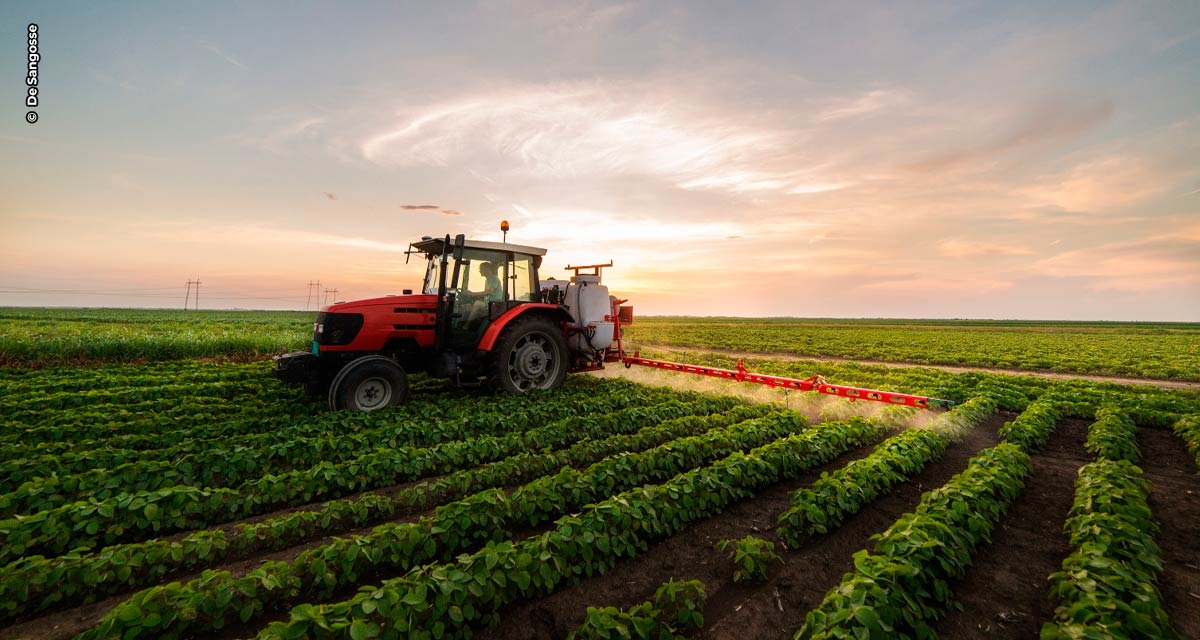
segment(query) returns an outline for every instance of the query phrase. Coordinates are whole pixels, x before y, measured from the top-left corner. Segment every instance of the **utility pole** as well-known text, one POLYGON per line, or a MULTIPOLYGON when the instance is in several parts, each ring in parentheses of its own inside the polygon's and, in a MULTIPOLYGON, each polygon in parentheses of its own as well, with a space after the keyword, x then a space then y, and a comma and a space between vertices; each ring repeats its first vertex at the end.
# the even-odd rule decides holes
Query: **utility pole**
POLYGON ((310 305, 315 291, 318 303, 320 302, 321 290, 321 284, 319 280, 315 281, 310 281, 308 284, 308 294, 306 298, 306 305, 305 309, 306 311, 310 309, 310 305))
POLYGON ((325 304, 328 305, 329 301, 330 294, 333 293, 334 302, 336 302, 336 295, 339 289, 325 289, 325 304))
POLYGON ((195 285, 195 310, 198 310, 200 286, 200 282, 198 278, 195 280, 187 280, 187 291, 185 295, 185 301, 184 310, 188 310, 188 302, 192 295, 192 286, 195 285))

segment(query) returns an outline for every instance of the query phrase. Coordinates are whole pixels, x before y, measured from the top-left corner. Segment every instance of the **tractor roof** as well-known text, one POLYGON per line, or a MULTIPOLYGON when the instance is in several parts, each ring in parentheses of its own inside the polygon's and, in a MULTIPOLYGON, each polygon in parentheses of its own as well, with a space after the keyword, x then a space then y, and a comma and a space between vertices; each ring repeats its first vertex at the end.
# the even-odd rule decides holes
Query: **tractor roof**
MULTIPOLYGON (((543 256, 547 253, 546 249, 522 245, 466 239, 464 244, 465 248, 510 252, 538 256, 543 256)), ((412 247, 421 252, 429 254, 439 255, 443 252, 444 238, 435 238, 425 237, 420 240, 410 243, 412 247)))

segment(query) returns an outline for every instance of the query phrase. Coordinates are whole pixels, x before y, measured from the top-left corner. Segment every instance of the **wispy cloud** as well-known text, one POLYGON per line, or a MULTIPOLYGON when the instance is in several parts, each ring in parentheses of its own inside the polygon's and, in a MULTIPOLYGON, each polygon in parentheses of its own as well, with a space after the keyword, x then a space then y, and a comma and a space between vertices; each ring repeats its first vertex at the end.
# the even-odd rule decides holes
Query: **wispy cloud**
POLYGON ((753 169, 750 161, 778 149, 770 132, 688 108, 663 97, 648 94, 646 87, 604 87, 592 83, 529 87, 471 96, 406 111, 394 126, 368 137, 361 145, 362 156, 373 162, 394 167, 466 165, 490 158, 505 158, 534 176, 556 179, 601 175, 650 175, 677 182, 682 188, 721 188, 736 191, 787 187, 787 182, 753 169))
POLYGON ((905 104, 911 99, 908 92, 898 89, 873 89, 859 95, 834 99, 816 114, 815 121, 824 122, 860 117, 887 111, 905 104))
POLYGON ((911 165, 912 169, 920 171, 941 171, 968 164, 991 161, 1002 155, 1021 148, 1057 139, 1069 139, 1093 128, 1108 119, 1113 111, 1113 102, 1108 99, 1074 99, 1059 98, 1045 100, 1029 109, 1011 129, 988 140, 972 145, 938 153, 911 165))
POLYGON ((277 226, 249 223, 214 224, 206 222, 178 221, 176 222, 146 223, 139 225, 137 232, 142 235, 174 241, 184 237, 189 242, 221 246, 234 245, 282 245, 302 247, 326 246, 400 253, 408 248, 407 244, 392 243, 366 238, 300 230, 277 226))
POLYGON ((221 58, 230 64, 243 69, 248 68, 233 55, 223 50, 216 45, 207 41, 202 40, 197 42, 201 47, 221 58))
POLYGON ((400 205, 400 209, 407 211, 426 211, 448 216, 463 216, 462 212, 455 210, 442 208, 437 205, 400 205))
POLYGON ((329 120, 326 116, 313 114, 309 112, 295 112, 290 111, 273 114, 256 119, 251 128, 231 137, 235 143, 279 155, 291 155, 298 148, 317 142, 324 142, 322 138, 329 120))
POLYGON ((324 197, 328 200, 334 201, 338 200, 338 198, 335 194, 328 192, 321 192, 324 197))
POLYGON ((1182 287, 1200 283, 1200 223, 1183 224, 1176 230, 1137 240, 1106 243, 1087 248, 1068 251, 1038 261, 1029 266, 1028 272, 1041 277, 1070 278, 1082 278, 1088 281, 1087 288, 1094 291, 1111 290, 1133 292, 1142 292, 1182 287))
POLYGON ((944 256, 951 257, 1009 256, 1031 254, 1032 250, 1027 247, 1001 243, 956 238, 942 240, 938 245, 939 253, 944 256))

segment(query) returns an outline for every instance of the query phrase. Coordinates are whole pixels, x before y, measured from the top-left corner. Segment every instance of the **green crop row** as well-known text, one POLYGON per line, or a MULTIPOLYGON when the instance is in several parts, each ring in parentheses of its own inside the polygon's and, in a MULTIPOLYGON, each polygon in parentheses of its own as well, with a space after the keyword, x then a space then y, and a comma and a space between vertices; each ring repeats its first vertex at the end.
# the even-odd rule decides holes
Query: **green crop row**
MULTIPOLYGON (((31 447, 13 446, 14 452, 5 457, 30 459, 34 465, 51 464, 54 457, 76 454, 85 459, 93 451, 111 449, 157 450, 176 447, 174 454, 234 446, 262 446, 276 442, 339 433, 358 432, 384 428, 401 429, 410 443, 433 443, 447 439, 447 433, 457 433, 457 422, 466 420, 486 427, 503 421, 497 416, 527 415, 531 420, 543 420, 550 416, 563 417, 571 413, 571 399, 598 396, 640 395, 646 388, 622 381, 606 381, 577 375, 554 392, 533 391, 524 396, 455 396, 450 403, 446 397, 430 398, 416 397, 400 406, 377 412, 316 412, 311 404, 249 403, 245 412, 233 418, 198 422, 166 420, 174 425, 169 429, 162 429, 163 418, 153 416, 136 421, 139 432, 71 443, 47 442, 31 447)), ((103 417, 105 423, 126 424, 126 416, 119 415, 103 417)), ((61 431, 65 438, 78 433, 68 428, 61 431)), ((697 395, 674 392, 683 400, 697 395)), ((159 454, 143 454, 149 460, 159 454)))
POLYGON ((1173 430, 1178 436, 1184 440, 1189 450, 1195 458, 1196 466, 1200 471, 1200 414, 1191 414, 1179 419, 1173 426, 1173 430))
MULTIPOLYGON (((456 403, 436 402, 431 399, 418 397, 406 404, 370 414, 318 412, 315 404, 295 399, 285 404, 278 401, 262 403, 263 394, 255 393, 242 398, 241 403, 224 403, 237 411, 232 417, 215 420, 208 416, 191 417, 187 411, 205 407, 206 399, 189 397, 181 403, 177 398, 167 411, 136 412, 132 415, 119 410, 103 409, 82 423, 62 424, 53 422, 58 412, 39 412, 41 422, 49 418, 51 425, 30 427, 21 432, 0 439, 19 441, 26 444, 47 444, 65 441, 72 443, 66 447, 50 447, 43 451, 25 449, 21 451, 23 457, 44 453, 54 453, 91 446, 122 448, 160 448, 198 439, 218 439, 286 430, 292 435, 327 433, 329 426, 340 425, 344 428, 407 417, 413 419, 430 419, 457 415, 466 416, 481 409, 501 405, 517 408, 534 403, 520 403, 514 398, 498 398, 491 402, 481 397, 462 398, 456 403), (292 425, 291 416, 312 416, 311 420, 292 425), (86 439, 97 440, 87 444, 77 442, 86 439)), ((563 394, 580 394, 588 387, 598 388, 602 380, 573 380, 562 388, 563 394)), ((276 382, 269 382, 267 397, 276 398, 281 390, 285 401, 296 392, 276 382)))
POLYGON ((1029 456, 1015 444, 1003 443, 974 455, 965 471, 951 478, 944 486, 924 494, 915 511, 905 514, 875 540, 873 554, 863 550, 854 555, 855 570, 827 594, 819 606, 808 614, 795 638, 934 638, 930 624, 952 605, 951 582, 964 576, 975 548, 990 541, 990 533, 1022 489, 1024 480, 1032 470, 1029 456))
POLYGON ((739 405, 721 414, 678 418, 626 435, 613 435, 601 440, 584 440, 564 450, 545 453, 522 453, 497 462, 409 486, 392 497, 374 493, 324 503, 319 509, 297 511, 260 522, 238 524, 230 532, 220 529, 195 532, 177 540, 160 539, 106 547, 98 552, 66 554, 52 558, 27 556, 5 568, 5 579, 0 580, 0 619, 40 611, 54 605, 76 604, 150 584, 162 576, 181 570, 209 566, 215 562, 238 560, 259 552, 280 550, 312 538, 375 524, 416 510, 434 507, 492 487, 509 486, 554 473, 564 466, 580 467, 594 464, 607 456, 653 448, 677 438, 695 435, 766 415, 772 409, 764 405, 739 405))
POLYGON ((0 561, 9 561, 30 553, 60 553, 73 549, 144 539, 152 535, 187 530, 267 511, 416 479, 429 474, 443 474, 505 457, 530 448, 575 442, 590 432, 609 430, 626 420, 652 421, 726 408, 736 401, 727 398, 689 403, 674 401, 647 408, 637 407, 613 414, 570 418, 524 432, 447 442, 426 448, 408 447, 380 450, 341 464, 324 462, 301 471, 267 475, 234 489, 205 489, 183 486, 119 495, 107 499, 73 503, 0 522, 0 561))
POLYGON ((927 464, 940 458, 949 444, 947 439, 931 431, 920 429, 910 429, 888 439, 867 457, 852 462, 832 473, 823 473, 821 478, 808 487, 794 492, 791 497, 791 507, 779 515, 776 533, 788 547, 797 548, 806 538, 826 533, 840 526, 846 518, 856 513, 865 506, 922 470, 927 464))
POLYGON ((1015 420, 1007 422, 999 429, 999 434, 1002 440, 1016 444, 1028 453, 1032 454, 1040 450, 1047 442, 1059 417, 1058 409, 1054 402, 1043 399, 1039 399, 1029 405, 1015 420))
POLYGON ((1094 422, 1089 426, 1085 449, 1099 459, 1124 460, 1137 463, 1141 457, 1136 442, 1136 425, 1120 408, 1106 407, 1096 411, 1094 422))
MULTIPOLYGON (((191 444, 156 450, 170 457, 160 460, 117 461, 116 467, 98 468, 72 475, 53 475, 55 463, 48 463, 34 478, 9 493, 0 495, 0 516, 52 509, 67 503, 90 499, 102 500, 122 494, 186 485, 203 488, 226 487, 252 482, 268 473, 302 473, 306 469, 323 463, 340 464, 357 462, 367 466, 370 456, 409 446, 412 440, 428 438, 427 427, 418 423, 404 424, 357 432, 280 440, 278 434, 263 434, 270 439, 260 447, 209 448, 193 453, 191 444)), ((461 421, 442 420, 439 436, 448 441, 466 439, 488 433, 505 432, 523 428, 533 420, 517 422, 515 413, 498 414, 494 411, 474 413, 461 421), (496 415, 504 415, 504 421, 496 421, 496 415)), ((646 404, 679 394, 657 390, 646 390, 640 393, 586 397, 568 404, 561 397, 552 404, 570 409, 572 413, 602 413, 633 404, 646 404)), ((533 414, 559 413, 530 408, 533 414)))
POLYGON ((521 599, 546 595, 566 583, 609 570, 621 557, 631 557, 646 550, 651 542, 677 533, 689 524, 722 511, 731 504, 784 479, 791 478, 857 447, 877 440, 883 430, 865 420, 857 419, 832 423, 759 447, 746 454, 733 454, 713 464, 678 475, 664 483, 637 488, 592 505, 579 514, 558 519, 555 529, 519 542, 490 543, 475 554, 461 556, 456 563, 423 566, 402 577, 384 582, 380 588, 363 588, 351 600, 320 606, 308 605, 294 608, 288 622, 273 623, 260 634, 260 638, 333 638, 348 634, 364 637, 401 638, 439 637, 447 630, 479 625, 495 619, 502 607, 521 599))
POLYGON ((119 310, 120 319, 96 316, 95 310, 69 310, 75 313, 56 313, 52 310, 38 309, 29 311, 27 316, 17 317, 6 311, 0 318, 0 364, 7 366, 35 366, 71 363, 150 361, 206 357, 227 357, 252 358, 304 348, 311 335, 313 313, 295 313, 289 318, 277 312, 187 312, 182 316, 159 311, 119 310))
POLYGON ((1060 602, 1051 621, 1044 624, 1040 636, 1044 640, 1063 640, 1079 638, 1147 638, 1166 639, 1179 637, 1171 627, 1154 582, 1163 565, 1160 550, 1153 537, 1157 529, 1147 502, 1150 487, 1139 468, 1127 460, 1102 459, 1081 468, 1078 475, 1074 503, 1064 528, 1070 537, 1072 552, 1062 563, 1062 570, 1051 575, 1052 591, 1060 602))
POLYGON ((0 371, 0 408, 9 409, 27 405, 22 399, 50 393, 69 393, 109 388, 117 378, 124 387, 151 387, 174 383, 182 379, 204 382, 235 381, 262 377, 268 370, 266 363, 223 363, 219 365, 195 361, 177 361, 150 365, 112 365, 85 368, 69 367, 33 371, 25 370, 8 370, 9 376, 0 371))
POLYGON ((124 405, 168 401, 181 386, 193 387, 196 396, 226 398, 244 388, 254 388, 273 381, 259 365, 252 370, 244 368, 234 373, 213 368, 168 376, 122 375, 116 372, 103 384, 84 373, 79 374, 81 378, 90 381, 86 384, 72 384, 68 378, 60 378, 51 385, 35 383, 38 374, 30 373, 30 384, 14 385, 10 395, 0 400, 0 407, 11 419, 18 412, 32 413, 40 407, 59 410, 98 404, 124 405))
POLYGON ((59 392, 32 397, 18 409, 7 416, 12 420, 22 420, 36 417, 49 410, 59 410, 104 403, 113 406, 133 405, 149 402, 161 403, 168 405, 176 401, 179 396, 225 398, 266 392, 268 388, 278 386, 278 382, 268 376, 233 381, 201 382, 178 382, 150 387, 105 388, 79 392, 59 392))
POLYGON ((593 501, 642 483, 668 478, 713 459, 769 442, 805 427, 803 418, 790 414, 770 414, 765 417, 695 436, 673 441, 641 453, 627 453, 596 463, 583 472, 569 468, 526 484, 510 495, 491 489, 436 509, 434 515, 409 523, 380 525, 368 535, 334 539, 331 543, 306 551, 290 562, 271 561, 237 579, 225 571, 207 573, 187 584, 173 583, 139 592, 108 613, 95 628, 79 638, 118 638, 143 632, 156 637, 173 638, 222 627, 238 619, 244 622, 261 615, 267 605, 279 606, 305 596, 325 597, 376 573, 403 571, 431 561, 445 562, 482 541, 504 538, 512 527, 538 524, 593 501), (147 624, 144 615, 158 615, 156 624, 147 624))
POLYGON ((938 415, 923 427, 952 440, 958 440, 971 430, 996 414, 1000 403, 995 397, 988 395, 983 395, 974 397, 946 412, 938 415))
POLYGON ((706 598, 704 586, 700 580, 678 581, 670 580, 657 589, 653 601, 647 601, 623 611, 611 606, 605 607, 588 607, 585 622, 568 634, 567 640, 679 640, 703 627, 702 612, 706 598))

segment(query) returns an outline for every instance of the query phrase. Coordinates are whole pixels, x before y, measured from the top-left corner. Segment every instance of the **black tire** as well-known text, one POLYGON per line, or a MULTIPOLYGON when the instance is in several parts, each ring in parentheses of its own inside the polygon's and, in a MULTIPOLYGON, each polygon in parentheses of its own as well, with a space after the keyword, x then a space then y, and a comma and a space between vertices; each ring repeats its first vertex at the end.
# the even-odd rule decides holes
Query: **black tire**
POLYGON ((513 320, 503 331, 493 347, 491 364, 492 382, 496 389, 510 393, 520 393, 536 389, 553 389, 561 386, 568 369, 568 350, 561 326, 548 318, 537 316, 526 316, 513 320))
POLYGON ((349 363, 338 373, 330 386, 328 398, 330 408, 334 410, 350 410, 368 412, 400 404, 407 398, 408 390, 407 378, 405 372, 395 361, 383 356, 365 356, 349 363))

